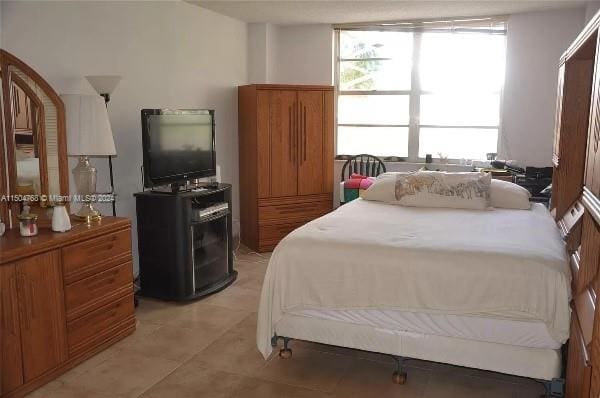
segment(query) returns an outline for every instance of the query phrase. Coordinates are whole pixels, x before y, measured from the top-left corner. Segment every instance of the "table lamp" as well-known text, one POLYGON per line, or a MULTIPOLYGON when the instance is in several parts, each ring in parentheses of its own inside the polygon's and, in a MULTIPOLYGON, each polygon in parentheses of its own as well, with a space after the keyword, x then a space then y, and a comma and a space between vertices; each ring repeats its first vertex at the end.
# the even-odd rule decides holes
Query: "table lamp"
POLYGON ((104 99, 97 95, 66 94, 61 96, 65 106, 68 153, 69 156, 78 156, 79 160, 77 165, 72 171, 76 187, 82 206, 74 215, 77 218, 89 220, 97 220, 101 218, 100 212, 93 207, 93 197, 96 193, 97 170, 90 164, 89 156, 108 156, 115 155, 116 151, 111 127, 104 99))

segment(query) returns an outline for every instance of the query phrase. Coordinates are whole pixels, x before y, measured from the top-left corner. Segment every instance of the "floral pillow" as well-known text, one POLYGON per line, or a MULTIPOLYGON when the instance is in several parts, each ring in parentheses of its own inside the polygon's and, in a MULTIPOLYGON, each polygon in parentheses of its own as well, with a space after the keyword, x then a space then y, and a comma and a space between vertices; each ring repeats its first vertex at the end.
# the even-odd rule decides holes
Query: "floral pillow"
POLYGON ((490 199, 491 177, 489 173, 470 172, 458 173, 431 171, 419 171, 412 173, 395 175, 391 178, 385 178, 378 181, 365 192, 364 199, 371 200, 379 200, 404 206, 421 207, 437 207, 471 209, 485 210, 491 206, 490 199))

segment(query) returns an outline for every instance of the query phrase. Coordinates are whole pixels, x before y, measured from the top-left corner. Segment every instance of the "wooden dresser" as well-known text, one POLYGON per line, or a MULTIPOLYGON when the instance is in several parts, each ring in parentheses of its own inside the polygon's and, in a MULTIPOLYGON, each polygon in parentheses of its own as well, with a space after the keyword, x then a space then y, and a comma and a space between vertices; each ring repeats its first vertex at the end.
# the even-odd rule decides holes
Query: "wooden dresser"
POLYGON ((564 54, 560 61, 553 161, 554 166, 551 208, 566 243, 572 274, 572 306, 571 327, 566 360, 566 398, 597 398, 600 394, 600 306, 597 298, 600 293, 600 74, 599 28, 600 24, 600 14, 597 14, 564 54))
POLYGON ((238 96, 239 106, 239 146, 241 241, 249 247, 258 251, 271 251, 283 237, 296 228, 332 210, 333 206, 334 124, 333 86, 263 85, 239 86, 238 96))
POLYGON ((38 237, 20 238, 17 229, 9 230, 0 240, 0 397, 21 396, 51 380, 134 331, 135 327, 131 243, 131 227, 128 219, 107 216, 97 225, 74 224, 72 230, 65 233, 54 233, 47 229, 41 229, 38 237))

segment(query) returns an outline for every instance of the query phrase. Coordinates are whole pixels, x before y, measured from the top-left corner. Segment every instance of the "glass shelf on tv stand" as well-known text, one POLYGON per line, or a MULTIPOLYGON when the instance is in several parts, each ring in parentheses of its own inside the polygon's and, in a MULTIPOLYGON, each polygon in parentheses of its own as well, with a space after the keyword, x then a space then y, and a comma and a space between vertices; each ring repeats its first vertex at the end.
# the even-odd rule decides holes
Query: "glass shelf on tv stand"
POLYGON ((154 186, 150 189, 155 192, 170 193, 191 192, 193 191, 198 192, 206 190, 214 189, 218 187, 218 181, 187 181, 183 184, 177 183, 166 185, 154 186))

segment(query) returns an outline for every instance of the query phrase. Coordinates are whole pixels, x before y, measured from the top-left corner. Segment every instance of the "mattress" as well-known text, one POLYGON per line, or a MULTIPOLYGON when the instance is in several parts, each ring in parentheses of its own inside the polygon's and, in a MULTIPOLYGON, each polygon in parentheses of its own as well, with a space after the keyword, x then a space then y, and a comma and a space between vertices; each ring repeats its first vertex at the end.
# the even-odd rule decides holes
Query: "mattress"
MULTIPOLYGON (((454 324, 464 339, 480 338, 508 344, 521 344, 529 348, 554 347, 565 342, 569 336, 570 300, 570 275, 564 243, 551 216, 543 205, 533 204, 531 210, 496 209, 490 211, 455 209, 410 208, 357 199, 324 216, 298 228, 281 241, 272 254, 263 285, 258 315, 257 346, 265 358, 273 351, 270 342, 285 314, 297 314, 303 311, 322 311, 320 316, 370 314, 364 318, 377 328, 390 330, 387 321, 399 327, 398 332, 435 333, 456 336, 458 332, 447 329, 454 324), (411 319, 422 323, 406 331, 407 319, 388 317, 380 324, 374 322, 371 310, 426 314, 429 318, 411 319), (490 324, 471 318, 484 318, 507 333, 490 330, 490 324), (515 333, 516 325, 522 326, 522 332, 515 333), (479 322, 478 327, 472 330, 474 322, 479 322)), ((342 325, 351 323, 335 322, 342 325)))
POLYGON ((440 336, 525 347, 545 349, 559 349, 562 344, 551 337, 544 322, 501 319, 487 317, 418 313, 402 311, 370 309, 344 310, 306 309, 295 312, 291 310, 290 314, 357 325, 366 325, 380 331, 400 335, 412 335, 416 337, 427 335, 440 336))

